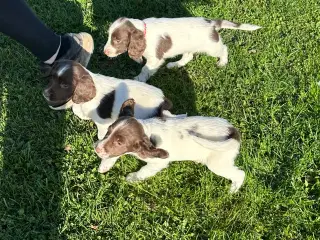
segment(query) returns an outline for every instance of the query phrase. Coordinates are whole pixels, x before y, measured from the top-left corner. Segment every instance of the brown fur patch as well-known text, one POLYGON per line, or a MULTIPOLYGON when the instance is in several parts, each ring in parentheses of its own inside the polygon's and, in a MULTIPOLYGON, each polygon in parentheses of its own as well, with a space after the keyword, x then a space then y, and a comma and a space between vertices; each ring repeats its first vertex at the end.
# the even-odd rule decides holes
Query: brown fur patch
POLYGON ((76 72, 74 77, 75 77, 76 86, 72 99, 74 103, 78 104, 90 101, 91 100, 96 96, 96 89, 92 78, 84 68, 79 64, 76 69, 73 70, 76 72))
POLYGON ((159 41, 159 43, 156 50, 156 56, 158 59, 162 59, 165 52, 166 53, 172 46, 172 41, 170 37, 171 36, 164 36, 166 37, 161 37, 159 41))
POLYGON ((131 22, 127 20, 117 28, 115 29, 111 35, 111 45, 116 49, 116 53, 119 54, 123 53, 127 51, 130 57, 136 60, 141 58, 146 47, 146 42, 143 31, 137 29, 131 22))
POLYGON ((119 27, 114 30, 111 35, 111 44, 116 50, 116 52, 117 54, 122 53, 127 51, 129 45, 130 39, 130 34, 133 28, 135 28, 133 24, 129 21, 126 21, 119 27))
POLYGON ((241 136, 240 137, 240 133, 236 128, 232 127, 227 128, 229 129, 229 132, 228 139, 231 139, 232 138, 240 142, 241 136))
POLYGON ((219 30, 221 28, 222 20, 218 19, 219 20, 215 20, 215 25, 219 30))
POLYGON ((119 114, 118 118, 119 117, 127 116, 134 117, 134 109, 135 103, 134 99, 133 100, 132 98, 127 100, 122 104, 119 114))
POLYGON ((213 29, 211 35, 211 39, 215 42, 219 42, 220 36, 219 38, 219 34, 216 30, 215 26, 213 26, 213 29))
POLYGON ((238 28, 239 26, 240 28, 241 23, 232 22, 236 25, 234 26, 238 28))

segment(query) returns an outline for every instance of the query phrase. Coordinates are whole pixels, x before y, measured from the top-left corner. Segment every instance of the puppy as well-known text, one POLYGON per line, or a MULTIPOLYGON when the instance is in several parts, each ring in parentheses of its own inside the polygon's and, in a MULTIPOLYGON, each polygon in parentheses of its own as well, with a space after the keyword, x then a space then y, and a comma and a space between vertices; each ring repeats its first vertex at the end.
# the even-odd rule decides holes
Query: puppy
POLYGON ((182 53, 182 57, 179 61, 167 63, 167 68, 182 67, 192 60, 194 53, 205 53, 211 56, 220 58, 217 65, 221 67, 226 65, 228 61, 228 52, 227 47, 223 44, 221 36, 218 34, 218 30, 225 28, 230 29, 237 29, 251 31, 257 30, 262 27, 249 24, 240 24, 224 20, 210 20, 198 17, 182 18, 150 18, 142 20, 121 17, 110 26, 108 40, 104 48, 104 53, 110 57, 115 57, 127 51, 131 58, 140 63, 142 62, 142 57, 145 57, 147 61, 140 74, 134 79, 139 81, 146 82, 158 69, 165 61, 165 59, 174 57, 182 53))
POLYGON ((72 108, 73 111, 79 118, 88 120, 92 119, 95 123, 98 129, 98 138, 102 140, 110 124, 114 122, 118 117, 122 103, 129 98, 133 98, 137 99, 137 104, 135 105, 136 117, 140 119, 149 118, 164 113, 165 117, 173 117, 168 110, 173 106, 170 101, 164 97, 163 92, 159 89, 150 85, 131 80, 124 80, 92 73, 77 62, 66 60, 62 60, 55 63, 52 67, 48 66, 47 72, 49 72, 48 77, 50 80, 49 84, 42 93, 51 108, 57 110, 72 108))
POLYGON ((152 118, 144 120, 137 120, 134 116, 134 99, 129 99, 123 103, 121 110, 120 116, 109 128, 106 137, 102 140, 94 143, 95 151, 102 160, 98 172, 103 173, 109 171, 120 156, 127 154, 131 154, 148 163, 137 172, 131 173, 126 177, 128 181, 133 182, 145 179, 154 175, 168 166, 170 162, 176 161, 189 160, 204 164, 213 172, 232 181, 231 192, 235 192, 239 190, 244 181, 245 173, 234 165, 234 161, 239 152, 240 144, 240 133, 229 122, 221 118, 207 117, 188 117, 179 119, 175 118, 163 120, 158 118, 152 118))

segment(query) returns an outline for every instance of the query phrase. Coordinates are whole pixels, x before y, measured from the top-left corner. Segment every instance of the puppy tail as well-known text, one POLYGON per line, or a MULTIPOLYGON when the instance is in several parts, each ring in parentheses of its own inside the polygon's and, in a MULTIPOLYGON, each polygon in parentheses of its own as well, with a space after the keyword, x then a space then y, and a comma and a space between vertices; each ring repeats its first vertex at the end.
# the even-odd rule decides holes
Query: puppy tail
POLYGON ((193 140, 204 147, 208 149, 216 150, 218 149, 222 150, 233 149, 239 149, 240 145, 240 134, 238 130, 236 128, 232 127, 228 127, 228 132, 226 136, 220 137, 216 137, 215 139, 211 138, 207 138, 203 135, 193 131, 189 131, 189 133, 193 138, 193 140))
POLYGON ((164 97, 164 101, 162 102, 158 108, 158 111, 157 116, 161 118, 164 118, 164 116, 163 112, 166 110, 171 110, 171 109, 173 105, 172 103, 168 98, 164 97))
POLYGON ((225 20, 212 20, 213 23, 216 29, 216 30, 223 29, 237 29, 241 30, 252 31, 260 29, 261 27, 257 25, 249 24, 244 23, 244 24, 237 23, 225 20))
POLYGON ((230 127, 228 128, 229 132, 228 137, 227 135, 226 140, 233 139, 239 142, 240 142, 241 138, 240 132, 235 128, 234 127, 230 127))

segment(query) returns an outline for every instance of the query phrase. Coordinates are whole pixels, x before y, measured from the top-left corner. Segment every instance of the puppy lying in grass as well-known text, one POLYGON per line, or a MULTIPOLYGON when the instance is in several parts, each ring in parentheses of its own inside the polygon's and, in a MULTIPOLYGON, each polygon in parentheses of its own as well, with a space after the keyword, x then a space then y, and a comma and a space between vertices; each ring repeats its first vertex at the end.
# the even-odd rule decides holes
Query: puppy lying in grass
POLYGON ((110 124, 114 122, 118 117, 122 103, 129 98, 134 98, 138 100, 135 109, 137 118, 142 119, 158 116, 160 114, 166 113, 168 117, 172 117, 169 111, 162 110, 170 110, 172 106, 171 102, 165 97, 161 89, 155 87, 147 84, 125 79, 120 79, 93 73, 78 63, 70 60, 62 60, 54 63, 52 67, 48 66, 46 70, 48 72, 47 77, 50 81, 48 85, 43 92, 44 97, 52 109, 57 110, 72 108, 75 115, 82 119, 86 120, 90 119, 94 121, 98 130, 98 139, 102 139, 105 135, 110 124))
POLYGON ((214 117, 201 117, 201 116, 164 119, 158 118, 153 118, 142 120, 137 120, 134 116, 134 112, 135 100, 129 99, 122 104, 119 117, 109 128, 105 138, 95 143, 95 151, 102 160, 99 169, 99 173, 104 173, 110 170, 120 156, 127 154, 131 154, 148 163, 137 172, 131 173, 125 178, 131 182, 143 180, 154 175, 168 166, 170 162, 176 161, 189 160, 204 164, 213 172, 232 181, 230 192, 234 192, 238 191, 244 181, 245 173, 233 164, 239 152, 240 144, 240 135, 237 129, 232 126, 229 122, 223 119, 214 117))

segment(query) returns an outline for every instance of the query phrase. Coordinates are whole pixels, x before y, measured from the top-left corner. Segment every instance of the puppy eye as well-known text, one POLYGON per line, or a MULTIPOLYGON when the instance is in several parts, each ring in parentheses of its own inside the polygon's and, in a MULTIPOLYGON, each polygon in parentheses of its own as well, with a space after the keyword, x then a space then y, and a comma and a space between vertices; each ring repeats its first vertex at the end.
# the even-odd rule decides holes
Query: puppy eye
POLYGON ((115 39, 114 42, 116 43, 120 43, 122 41, 119 39, 115 39))
POLYGON ((60 84, 61 88, 64 88, 65 89, 69 87, 67 84, 60 84))
POLYGON ((121 146, 123 144, 118 140, 117 140, 112 143, 115 145, 121 146))
POLYGON ((121 146, 123 144, 121 140, 122 139, 118 137, 117 139, 116 137, 116 141, 114 143, 117 145, 121 146))

